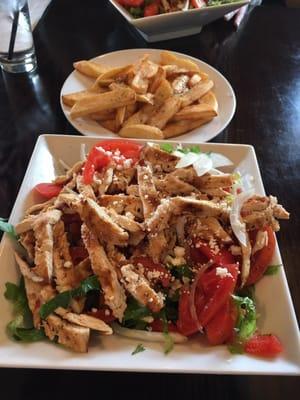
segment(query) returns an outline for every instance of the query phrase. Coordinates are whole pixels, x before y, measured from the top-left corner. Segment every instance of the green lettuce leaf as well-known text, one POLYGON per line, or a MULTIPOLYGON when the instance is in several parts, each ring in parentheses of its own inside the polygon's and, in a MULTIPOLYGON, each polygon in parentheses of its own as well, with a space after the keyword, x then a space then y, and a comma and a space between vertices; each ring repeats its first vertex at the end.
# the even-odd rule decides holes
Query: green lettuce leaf
POLYGON ((279 265, 272 265, 268 266, 267 270, 264 273, 264 275, 271 276, 271 275, 275 275, 279 272, 280 268, 281 266, 282 268, 282 264, 277 264, 279 265))
POLYGON ((161 151, 162 150, 168 153, 172 153, 174 150, 174 146, 168 143, 164 143, 160 144, 161 151))
POLYGON ((256 309, 254 301, 248 297, 243 297, 232 295, 234 302, 238 308, 238 318, 236 326, 236 330, 239 341, 244 341, 252 336, 256 329, 256 320, 257 318, 256 313, 256 309))
POLYGON ((3 218, 0 218, 0 231, 6 232, 11 238, 15 239, 19 238, 18 237, 16 233, 13 225, 7 222, 7 220, 3 218))
POLYGON ((59 307, 67 308, 71 302, 72 298, 79 297, 84 297, 89 291, 96 290, 100 290, 100 286, 99 281, 96 275, 94 275, 87 278, 81 282, 78 288, 60 293, 49 301, 41 306, 40 311, 40 315, 42 319, 46 318, 59 307))

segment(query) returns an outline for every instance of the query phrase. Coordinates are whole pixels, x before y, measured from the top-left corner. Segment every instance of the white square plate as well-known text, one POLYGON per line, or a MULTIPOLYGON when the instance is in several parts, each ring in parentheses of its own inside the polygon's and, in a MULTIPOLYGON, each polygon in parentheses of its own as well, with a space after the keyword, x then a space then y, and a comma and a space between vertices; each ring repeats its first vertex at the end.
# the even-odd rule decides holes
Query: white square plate
MULTIPOLYGON (((300 374, 300 358, 299 335, 296 319, 283 267, 277 275, 264 277, 256 287, 257 306, 260 315, 259 324, 260 331, 264 333, 274 333, 280 338, 284 346, 284 353, 275 360, 265 360, 243 355, 231 355, 225 346, 209 347, 196 338, 183 345, 177 345, 169 355, 164 355, 161 344, 145 343, 146 351, 134 356, 130 355, 138 343, 134 340, 122 338, 114 335, 110 337, 95 337, 92 342, 88 354, 77 354, 46 341, 32 344, 20 344, 12 341, 6 336, 5 327, 12 317, 12 306, 3 297, 6 281, 17 282, 19 275, 12 253, 13 242, 4 234, 0 250, 0 307, 1 311, 0 328, 0 366, 8 367, 70 369, 120 371, 234 374, 269 374, 292 375, 300 374)), ((90 149, 100 138, 52 135, 44 135, 39 137, 9 221, 14 225, 21 219, 26 208, 37 201, 31 191, 35 184, 53 179, 55 172, 55 160, 62 159, 69 164, 75 163, 79 158, 81 143, 86 143, 90 149)), ((255 153, 253 147, 246 145, 220 144, 201 144, 202 150, 220 152, 230 158, 242 173, 248 172, 254 176, 256 193, 264 195, 264 190, 255 153)), ((273 262, 277 264, 281 263, 280 255, 277 247, 273 262)))

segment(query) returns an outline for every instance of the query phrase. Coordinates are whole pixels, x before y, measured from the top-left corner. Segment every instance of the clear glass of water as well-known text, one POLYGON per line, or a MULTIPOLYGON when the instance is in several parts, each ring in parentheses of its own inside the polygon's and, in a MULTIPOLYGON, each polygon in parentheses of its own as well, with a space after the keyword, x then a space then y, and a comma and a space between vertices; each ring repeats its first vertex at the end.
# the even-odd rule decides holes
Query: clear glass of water
POLYGON ((0 0, 0 65, 4 71, 16 73, 33 71, 36 67, 36 60, 33 40, 28 5, 26 0, 0 0))

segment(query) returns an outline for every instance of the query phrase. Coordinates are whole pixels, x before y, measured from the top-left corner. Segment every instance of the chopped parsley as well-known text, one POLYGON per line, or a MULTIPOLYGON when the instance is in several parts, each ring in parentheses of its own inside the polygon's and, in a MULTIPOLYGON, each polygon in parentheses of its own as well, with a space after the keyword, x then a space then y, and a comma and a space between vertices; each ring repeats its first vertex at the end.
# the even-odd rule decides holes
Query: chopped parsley
POLYGON ((142 344, 138 344, 131 354, 131 355, 135 355, 141 352, 144 352, 146 350, 142 344))
POLYGON ((280 268, 281 266, 282 268, 282 264, 277 264, 279 265, 272 265, 268 266, 267 270, 264 273, 264 275, 274 275, 278 273, 280 268))

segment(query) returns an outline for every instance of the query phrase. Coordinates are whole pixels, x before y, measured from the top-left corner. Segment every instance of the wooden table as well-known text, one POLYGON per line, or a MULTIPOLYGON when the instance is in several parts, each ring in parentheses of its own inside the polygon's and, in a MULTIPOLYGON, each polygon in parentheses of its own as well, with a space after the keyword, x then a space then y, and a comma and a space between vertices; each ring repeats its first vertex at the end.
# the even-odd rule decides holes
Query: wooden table
MULTIPOLYGON (((300 9, 288 9, 277 3, 268 3, 253 10, 237 33, 230 24, 220 20, 206 27, 200 35, 154 44, 150 46, 183 52, 202 59, 220 70, 232 84, 237 96, 237 112, 229 127, 215 139, 216 142, 245 143, 255 146, 265 186, 267 192, 276 195, 292 215, 290 223, 282 223, 282 229, 277 235, 298 319, 300 315, 300 221, 298 214, 300 199, 300 78, 299 70, 300 50, 300 9)), ((32 75, 0 75, 0 216, 8 216, 13 205, 33 148, 38 136, 43 133, 72 134, 76 133, 66 120, 60 108, 59 94, 62 84, 72 69, 72 62, 79 59, 86 59, 115 50, 139 47, 147 47, 147 43, 131 29, 105 0, 53 0, 47 12, 37 26, 34 37, 39 67, 37 73, 32 75)), ((70 398, 83 398, 89 395, 102 397, 109 389, 111 398, 124 395, 133 399, 171 398, 244 399, 272 398, 273 400, 295 395, 300 387, 298 377, 241 377, 108 373, 14 370, 4 370, 0 370, 1 394, 3 399, 55 399, 59 393, 70 398)))

